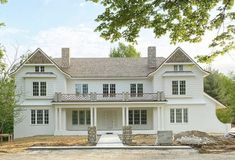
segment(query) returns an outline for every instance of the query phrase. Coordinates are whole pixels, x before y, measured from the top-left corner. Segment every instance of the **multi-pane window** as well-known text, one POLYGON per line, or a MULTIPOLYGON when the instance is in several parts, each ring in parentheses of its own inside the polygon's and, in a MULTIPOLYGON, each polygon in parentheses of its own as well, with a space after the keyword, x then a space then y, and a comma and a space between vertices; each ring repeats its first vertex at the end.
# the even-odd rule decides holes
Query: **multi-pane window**
POLYGON ((186 81, 184 80, 180 80, 182 81, 172 81, 172 95, 176 95, 180 94, 181 95, 185 95, 186 93, 186 81))
POLYGON ((131 97, 137 97, 135 96, 142 97, 143 95, 143 84, 130 84, 130 93, 131 97))
POLYGON ((129 123, 130 125, 134 125, 143 124, 143 125, 147 124, 147 110, 129 110, 129 123))
POLYGON ((174 113, 175 109, 170 109, 170 122, 173 123, 174 123, 175 119, 175 111, 174 113))
POLYGON ((178 81, 172 81, 172 94, 174 95, 178 95, 178 81))
POLYGON ((46 96, 46 82, 40 82, 40 96, 46 96))
POLYGON ((76 94, 80 94, 87 95, 88 93, 88 84, 75 84, 75 88, 76 94))
POLYGON ((174 65, 174 71, 183 71, 183 65, 174 65))
POLYGON ((109 93, 109 84, 103 84, 103 97, 108 97, 109 93))
POLYGON ((116 84, 103 84, 103 97, 109 97, 107 96, 114 97, 116 96, 116 84))
POLYGON ((44 124, 49 124, 49 110, 44 110, 44 124))
POLYGON ((110 97, 115 97, 116 91, 116 85, 114 84, 110 84, 110 97))
POLYGON ((79 124, 82 125, 89 125, 90 123, 90 110, 80 110, 79 113, 79 124))
POLYGON ((130 84, 130 93, 131 97, 135 97, 136 95, 136 84, 130 84))
POLYGON ((186 108, 182 108, 184 109, 180 108, 172 108, 174 109, 170 109, 170 123, 188 123, 188 109, 186 108))
POLYGON ((33 82, 33 96, 39 96, 39 82, 33 82))
POLYGON ((78 125, 78 111, 72 111, 72 125, 78 125))
POLYGON ((36 124, 36 115, 35 110, 31 110, 31 124, 36 124))
POLYGON ((45 71, 45 67, 43 66, 35 66, 35 72, 44 72, 45 71))
POLYGON ((46 96, 47 91, 46 82, 33 82, 33 96, 46 96))
POLYGON ((49 110, 44 110, 41 109, 37 110, 31 110, 31 124, 49 124, 49 110))

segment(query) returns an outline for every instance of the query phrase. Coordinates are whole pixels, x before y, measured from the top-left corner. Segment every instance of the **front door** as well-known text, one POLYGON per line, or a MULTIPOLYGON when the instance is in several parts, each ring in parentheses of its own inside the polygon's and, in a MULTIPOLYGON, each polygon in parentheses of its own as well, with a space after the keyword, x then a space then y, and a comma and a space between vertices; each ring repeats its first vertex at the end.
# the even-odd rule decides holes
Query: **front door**
POLYGON ((112 130, 116 128, 117 126, 117 110, 113 109, 106 109, 108 110, 104 110, 104 122, 106 130, 112 130))

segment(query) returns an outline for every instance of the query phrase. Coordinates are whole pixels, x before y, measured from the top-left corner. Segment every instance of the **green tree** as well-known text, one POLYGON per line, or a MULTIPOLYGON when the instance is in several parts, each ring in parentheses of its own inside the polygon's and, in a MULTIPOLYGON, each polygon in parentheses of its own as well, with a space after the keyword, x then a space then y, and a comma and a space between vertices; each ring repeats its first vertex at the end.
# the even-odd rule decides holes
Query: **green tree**
POLYGON ((234 124, 235 122, 235 82, 229 77, 217 71, 211 71, 211 74, 204 79, 204 91, 208 94, 214 98, 218 100, 227 106, 228 106, 228 109, 222 109, 217 111, 217 114, 219 118, 223 122, 228 120, 228 119, 233 121, 234 124))
POLYGON ((135 46, 129 45, 126 46, 125 44, 121 43, 119 43, 117 48, 115 48, 111 49, 110 54, 109 56, 112 57, 132 57, 136 58, 140 57, 140 53, 133 47, 135 46))
POLYGON ((96 20, 99 24, 95 31, 101 32, 101 37, 112 42, 117 41, 121 38, 123 38, 128 42, 136 42, 136 39, 139 35, 141 29, 152 29, 157 39, 158 38, 164 35, 169 35, 171 43, 175 44, 179 42, 188 42, 193 43, 200 42, 207 31, 215 30, 222 31, 222 33, 219 32, 214 38, 209 46, 214 49, 212 53, 205 56, 197 56, 199 62, 210 62, 219 55, 222 55, 230 51, 235 48, 234 40, 235 34, 235 27, 234 23, 235 17, 235 13, 233 9, 234 5, 234 0, 189 0, 187 1, 179 0, 109 0, 89 0, 98 3, 99 3, 105 7, 104 12, 97 17, 96 20))

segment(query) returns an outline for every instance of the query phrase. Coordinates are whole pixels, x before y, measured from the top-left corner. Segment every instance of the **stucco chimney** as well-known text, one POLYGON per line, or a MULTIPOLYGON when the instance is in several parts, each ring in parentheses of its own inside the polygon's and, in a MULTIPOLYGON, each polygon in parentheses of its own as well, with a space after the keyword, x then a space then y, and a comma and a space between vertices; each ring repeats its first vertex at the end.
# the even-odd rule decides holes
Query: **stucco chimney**
POLYGON ((62 67, 64 68, 68 68, 70 65, 70 55, 69 48, 62 48, 62 67))
POLYGON ((148 49, 148 67, 151 68, 156 68, 156 47, 154 46, 149 46, 148 49))

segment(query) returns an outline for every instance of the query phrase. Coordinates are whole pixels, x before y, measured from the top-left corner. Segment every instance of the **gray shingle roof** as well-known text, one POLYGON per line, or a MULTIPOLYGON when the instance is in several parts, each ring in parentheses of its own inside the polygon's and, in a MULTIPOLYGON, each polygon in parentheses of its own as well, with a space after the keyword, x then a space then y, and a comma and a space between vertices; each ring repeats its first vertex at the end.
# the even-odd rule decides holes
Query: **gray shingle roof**
MULTIPOLYGON (((70 67, 66 69, 65 68, 61 68, 63 71, 69 74, 73 77, 80 78, 100 78, 119 77, 145 77, 156 69, 151 68, 153 69, 148 68, 148 63, 147 65, 148 59, 146 58, 71 58, 70 61, 70 67)), ((157 57, 156 60, 157 68, 164 62, 165 58, 161 57, 157 57)), ((57 65, 61 67, 61 58, 54 58, 53 60, 57 65)))

